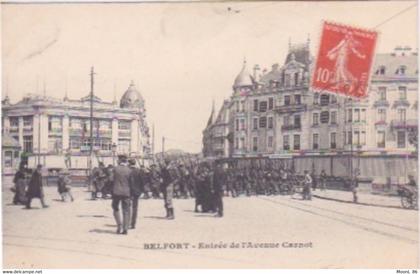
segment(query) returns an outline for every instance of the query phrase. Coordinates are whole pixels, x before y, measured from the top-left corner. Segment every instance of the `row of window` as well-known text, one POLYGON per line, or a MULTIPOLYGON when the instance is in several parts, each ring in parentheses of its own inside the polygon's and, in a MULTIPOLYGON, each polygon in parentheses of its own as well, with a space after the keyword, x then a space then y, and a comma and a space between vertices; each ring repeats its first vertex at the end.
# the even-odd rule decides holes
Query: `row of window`
POLYGON ((366 109, 364 108, 356 108, 352 109, 347 109, 347 111, 345 113, 346 116, 345 119, 347 122, 366 122, 366 109))
MULTIPOLYGON (((380 108, 379 107, 378 112, 377 122, 384 122, 388 119, 386 119, 387 110, 384 108, 380 108)), ((401 122, 405 122, 406 120, 406 109, 402 108, 398 108, 400 109, 397 109, 397 120, 401 122)))
MULTIPOLYGON (((75 137, 71 137, 69 141, 69 146, 71 150, 79 151, 83 148, 90 148, 90 140, 86 138, 75 137)), ((93 146, 95 150, 108 151, 112 151, 112 140, 109 138, 95 138, 93 146)), ((50 136, 48 139, 48 152, 59 153, 63 148, 62 138, 60 137, 50 136)), ((23 136, 23 151, 30 153, 37 152, 33 150, 33 136, 23 136)), ((118 139, 117 151, 120 153, 130 153, 130 140, 118 139)))
MULTIPOLYGON (((366 144, 366 132, 364 131, 355 130, 352 134, 352 131, 344 132, 344 143, 348 145, 353 144, 354 145, 361 146, 366 144)), ((283 150, 300 150, 301 146, 301 137, 298 133, 293 135, 283 135, 283 150), (293 144, 291 147, 291 142, 293 139, 293 144)), ((397 148, 406 148, 406 131, 397 131, 397 148)), ((377 131, 377 148, 385 148, 386 142, 386 131, 377 131)), ((240 138, 235 138, 235 149, 245 149, 246 145, 244 136, 240 138)), ((330 135, 330 149, 337 149, 337 133, 333 131, 330 135)), ((320 141, 318 132, 312 135, 312 149, 319 149, 319 141, 320 141)), ((253 137, 253 142, 252 151, 258 151, 258 137, 253 137)), ((273 136, 268 136, 267 141, 267 148, 273 148, 273 136)))
MULTIPOLYGON (((379 86, 378 89, 379 100, 387 100, 387 87, 383 86, 379 86)), ((407 98, 407 87, 405 86, 399 86, 398 89, 399 99, 402 100, 406 100, 407 98)))
POLYGON ((328 111, 324 111, 319 113, 314 112, 313 115, 312 120, 312 124, 315 126, 320 124, 337 124, 337 111, 331 111, 331 113, 328 111))
MULTIPOLYGON (((90 129, 90 118, 70 118, 69 123, 69 127, 73 129, 82 129, 86 131, 90 129)), ((48 130, 50 131, 61 130, 63 125, 63 118, 58 116, 48 116, 48 130)), ((97 120, 99 119, 93 119, 93 127, 102 130, 112 129, 112 121, 105 119, 97 120)), ((127 130, 131 129, 131 120, 118 120, 118 129, 127 130)), ((26 127, 33 126, 33 116, 23 116, 23 126, 26 127)), ((19 128, 19 117, 10 117, 9 119, 11 127, 19 128)))
MULTIPOLYGON (((386 146, 386 131, 382 130, 378 130, 380 131, 377 131, 377 147, 380 148, 385 148, 386 146)), ((406 146, 406 132, 404 131, 398 131, 397 134, 397 147, 400 148, 405 148, 406 146)))
POLYGON ((306 81, 308 77, 306 72, 284 73, 286 72, 282 70, 280 81, 276 81, 272 80, 270 82, 270 86, 273 87, 279 87, 284 86, 289 87, 294 86, 298 86, 305 82, 307 82, 306 81))
MULTIPOLYGON (((407 67, 405 65, 401 65, 395 70, 394 74, 397 75, 405 75, 407 70, 407 67)), ((380 66, 375 72, 376 75, 385 75, 386 73, 386 67, 384 66, 380 66)))

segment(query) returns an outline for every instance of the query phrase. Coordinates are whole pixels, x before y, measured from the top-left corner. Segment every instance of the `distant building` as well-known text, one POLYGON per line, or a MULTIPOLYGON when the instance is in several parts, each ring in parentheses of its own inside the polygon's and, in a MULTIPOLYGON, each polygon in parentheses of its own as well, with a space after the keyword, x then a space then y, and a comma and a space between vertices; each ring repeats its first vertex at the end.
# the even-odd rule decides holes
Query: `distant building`
POLYGON ((12 137, 8 134, 3 134, 2 139, 2 175, 14 175, 15 172, 18 168, 18 166, 20 162, 20 156, 21 148, 18 141, 14 138, 12 137))
MULTIPOLYGON (((37 95, 28 95, 15 104, 11 104, 7 97, 2 103, 2 112, 3 134, 7 134, 14 138, 22 148, 24 159, 28 161, 29 167, 40 163, 50 168, 57 167, 64 167, 65 157, 70 156, 72 168, 86 168, 88 156, 90 152, 90 95, 77 100, 67 98, 61 99, 37 95)), ((125 154, 137 157, 147 156, 150 152, 149 139, 149 130, 146 120, 145 101, 132 82, 118 104, 116 100, 112 102, 105 102, 95 95, 93 99, 93 148, 97 161, 102 161, 108 164, 112 164, 117 154, 125 154)))
MULTIPOLYGON (((264 70, 260 72, 259 64, 253 67, 253 73, 248 72, 246 61, 234 81, 232 94, 229 101, 224 103, 220 111, 224 113, 229 105, 229 124, 224 126, 230 131, 224 134, 223 151, 229 151, 228 155, 224 154, 218 158, 246 160, 277 159, 297 171, 312 170, 319 174, 322 169, 333 175, 351 175, 351 170, 358 168, 363 176, 382 181, 386 178, 395 182, 405 180, 407 174, 417 173, 417 158, 415 142, 409 141, 417 138, 418 73, 417 68, 417 53, 413 53, 409 48, 397 48, 395 52, 390 54, 378 54, 375 61, 368 99, 354 100, 324 92, 314 93, 309 86, 313 62, 308 43, 289 46, 289 50, 283 65, 273 64, 271 71, 264 70)), ((215 124, 209 123, 204 131, 203 146, 204 156, 216 154, 208 154, 208 144, 223 142, 219 141, 211 141, 211 130, 215 124)))
POLYGON ((223 104, 216 117, 214 105, 205 130, 203 132, 203 155, 208 158, 212 158, 229 157, 229 146, 228 142, 229 126, 229 110, 230 102, 226 100, 223 104))

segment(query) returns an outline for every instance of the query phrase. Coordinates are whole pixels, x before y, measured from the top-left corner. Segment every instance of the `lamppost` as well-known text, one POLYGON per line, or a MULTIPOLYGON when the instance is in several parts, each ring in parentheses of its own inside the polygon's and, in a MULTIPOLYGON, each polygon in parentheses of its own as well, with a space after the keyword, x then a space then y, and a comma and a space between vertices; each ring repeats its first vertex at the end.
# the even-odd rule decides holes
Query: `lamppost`
POLYGON ((115 166, 115 159, 117 148, 117 146, 114 142, 112 145, 112 154, 113 162, 113 166, 115 166))

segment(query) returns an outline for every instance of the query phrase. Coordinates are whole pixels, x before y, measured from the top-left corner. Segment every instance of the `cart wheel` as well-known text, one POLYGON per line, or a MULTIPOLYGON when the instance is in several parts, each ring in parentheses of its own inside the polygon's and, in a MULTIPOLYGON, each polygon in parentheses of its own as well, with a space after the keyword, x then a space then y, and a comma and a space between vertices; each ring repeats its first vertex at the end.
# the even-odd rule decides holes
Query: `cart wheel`
POLYGON ((412 206, 412 202, 411 198, 410 198, 406 196, 402 196, 401 199, 401 201, 402 207, 407 209, 412 208, 413 204, 412 206))

